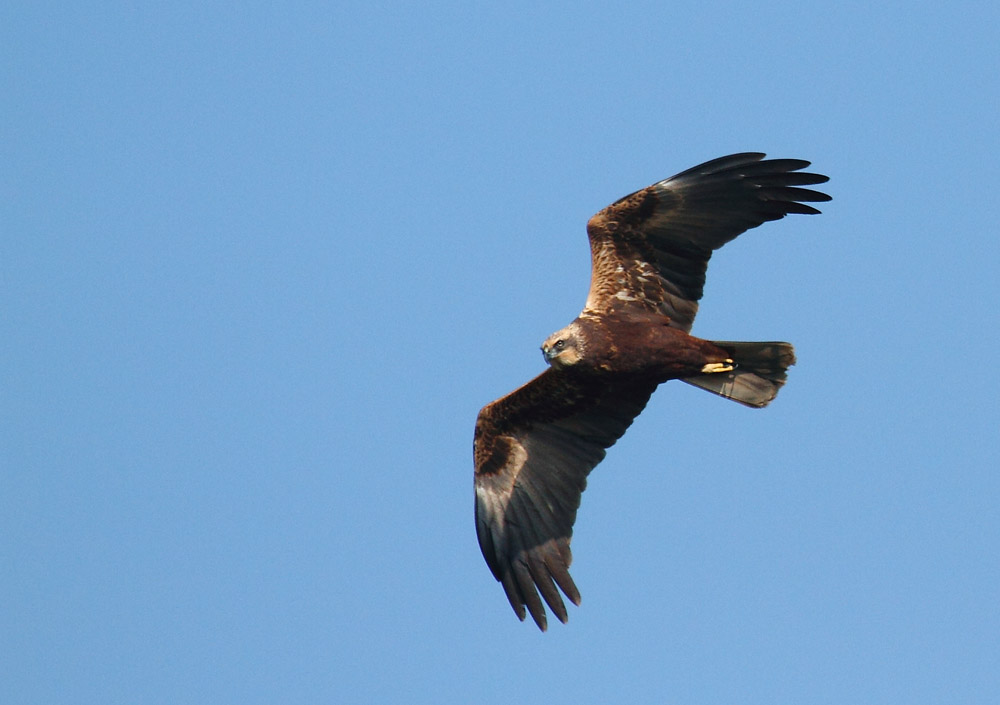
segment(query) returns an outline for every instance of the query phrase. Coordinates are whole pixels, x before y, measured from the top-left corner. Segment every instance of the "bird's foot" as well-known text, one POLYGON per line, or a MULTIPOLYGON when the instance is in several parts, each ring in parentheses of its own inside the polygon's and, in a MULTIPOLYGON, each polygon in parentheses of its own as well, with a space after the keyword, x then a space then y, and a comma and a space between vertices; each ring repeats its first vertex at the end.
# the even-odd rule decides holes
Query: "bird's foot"
POLYGON ((733 360, 728 359, 723 362, 708 363, 703 366, 701 372, 705 374, 728 372, 733 370, 733 360))

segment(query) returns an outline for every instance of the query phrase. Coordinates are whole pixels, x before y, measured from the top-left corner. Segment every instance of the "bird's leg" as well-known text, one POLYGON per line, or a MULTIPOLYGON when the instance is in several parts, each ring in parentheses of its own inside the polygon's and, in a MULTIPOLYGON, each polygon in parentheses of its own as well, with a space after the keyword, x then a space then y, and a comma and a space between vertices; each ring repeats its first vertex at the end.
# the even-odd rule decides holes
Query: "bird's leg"
POLYGON ((728 372, 734 369, 732 359, 726 359, 725 361, 721 362, 708 363, 703 366, 701 371, 704 374, 728 372))

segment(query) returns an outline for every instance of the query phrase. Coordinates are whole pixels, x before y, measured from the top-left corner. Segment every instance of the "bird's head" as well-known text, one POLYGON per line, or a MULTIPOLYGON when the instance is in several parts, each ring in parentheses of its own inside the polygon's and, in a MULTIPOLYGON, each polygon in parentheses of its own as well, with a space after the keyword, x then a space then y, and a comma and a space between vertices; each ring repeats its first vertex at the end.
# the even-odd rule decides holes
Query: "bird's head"
POLYGON ((550 335, 540 347, 547 363, 556 368, 568 367, 580 361, 584 351, 584 341, 582 333, 576 322, 550 335))

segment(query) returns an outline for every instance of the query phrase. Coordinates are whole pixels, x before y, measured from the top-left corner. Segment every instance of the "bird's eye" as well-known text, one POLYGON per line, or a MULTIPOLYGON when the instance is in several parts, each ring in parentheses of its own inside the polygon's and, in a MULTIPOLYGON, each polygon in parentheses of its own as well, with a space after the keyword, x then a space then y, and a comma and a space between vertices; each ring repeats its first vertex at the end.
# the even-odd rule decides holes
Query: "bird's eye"
POLYGON ((560 339, 555 342, 554 347, 557 351, 562 351, 565 347, 565 341, 562 339, 560 339))

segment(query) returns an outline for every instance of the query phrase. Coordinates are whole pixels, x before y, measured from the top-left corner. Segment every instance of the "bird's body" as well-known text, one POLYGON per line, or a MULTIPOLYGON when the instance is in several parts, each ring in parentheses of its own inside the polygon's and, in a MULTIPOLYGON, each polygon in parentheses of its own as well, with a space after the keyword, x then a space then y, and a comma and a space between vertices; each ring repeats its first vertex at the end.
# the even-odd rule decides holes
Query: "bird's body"
POLYGON ((636 375, 660 383, 670 380, 698 375, 707 364, 725 363, 731 360, 726 351, 709 341, 694 337, 670 325, 670 319, 662 315, 640 311, 636 312, 616 312, 601 316, 585 315, 578 317, 567 327, 551 336, 543 347, 543 352, 553 367, 578 374, 599 375, 636 375))
POLYGON ((477 420, 474 446, 477 532, 485 559, 521 620, 526 608, 541 629, 547 627, 542 598, 563 622, 568 617, 558 589, 578 605, 580 595, 569 573, 572 527, 588 474, 643 409, 654 389, 666 380, 679 379, 750 407, 763 407, 775 397, 795 359, 791 344, 708 341, 689 335, 711 253, 747 229, 791 213, 819 213, 801 202, 829 200, 829 196, 799 186, 825 182, 827 177, 798 171, 809 164, 800 160, 766 160, 762 153, 736 154, 708 162, 620 199, 594 216, 587 225, 592 255, 591 285, 584 310, 572 323, 548 337, 541 349, 550 368, 530 382, 483 408, 477 420))

